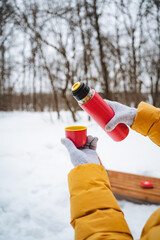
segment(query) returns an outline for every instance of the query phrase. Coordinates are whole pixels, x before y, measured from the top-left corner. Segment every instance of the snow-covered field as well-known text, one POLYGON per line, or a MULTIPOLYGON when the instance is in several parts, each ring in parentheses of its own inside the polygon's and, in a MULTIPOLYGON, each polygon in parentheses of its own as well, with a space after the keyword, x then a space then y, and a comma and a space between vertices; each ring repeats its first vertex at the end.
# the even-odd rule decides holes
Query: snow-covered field
MULTIPOLYGON (((67 175, 72 168, 67 151, 60 142, 60 138, 64 137, 64 127, 74 124, 69 113, 62 112, 62 120, 57 121, 55 113, 51 113, 52 117, 52 123, 50 113, 31 113, 23 112, 5 113, 1 112, 0 115, 0 240, 74 240, 74 232, 70 224, 70 219, 69 196, 67 182, 67 175)), ((79 113, 80 120, 75 125, 84 125, 88 127, 88 134, 98 136, 99 140, 97 151, 104 165, 108 169, 140 174, 157 177, 160 177, 160 149, 148 139, 138 134, 131 130, 129 136, 123 141, 119 143, 113 142, 101 128, 92 121, 87 122, 87 115, 83 112, 79 113)), ((135 239, 139 238, 143 226, 147 219, 159 206, 153 205, 138 205, 124 201, 118 201, 124 213, 128 224, 135 239)))

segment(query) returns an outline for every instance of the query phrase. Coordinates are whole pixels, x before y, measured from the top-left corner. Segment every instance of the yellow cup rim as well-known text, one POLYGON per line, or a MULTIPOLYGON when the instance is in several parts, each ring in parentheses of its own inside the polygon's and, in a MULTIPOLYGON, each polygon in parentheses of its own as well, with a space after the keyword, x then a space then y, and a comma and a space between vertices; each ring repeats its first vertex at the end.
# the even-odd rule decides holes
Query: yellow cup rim
POLYGON ((66 127, 65 130, 68 131, 82 131, 87 129, 87 127, 83 126, 68 126, 70 127, 66 127))

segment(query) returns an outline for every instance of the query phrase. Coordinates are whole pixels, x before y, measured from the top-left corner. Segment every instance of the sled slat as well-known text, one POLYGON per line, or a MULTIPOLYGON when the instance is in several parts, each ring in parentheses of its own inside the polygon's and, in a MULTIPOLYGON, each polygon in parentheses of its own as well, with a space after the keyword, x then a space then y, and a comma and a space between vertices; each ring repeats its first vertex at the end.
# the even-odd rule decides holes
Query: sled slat
POLYGON ((109 177, 111 185, 111 188, 114 194, 117 198, 118 199, 125 199, 133 202, 142 203, 149 203, 160 204, 160 178, 157 178, 139 175, 126 173, 108 170, 107 171, 109 177), (139 185, 141 181, 147 181, 145 180, 150 181, 154 184, 154 188, 143 188, 139 185))

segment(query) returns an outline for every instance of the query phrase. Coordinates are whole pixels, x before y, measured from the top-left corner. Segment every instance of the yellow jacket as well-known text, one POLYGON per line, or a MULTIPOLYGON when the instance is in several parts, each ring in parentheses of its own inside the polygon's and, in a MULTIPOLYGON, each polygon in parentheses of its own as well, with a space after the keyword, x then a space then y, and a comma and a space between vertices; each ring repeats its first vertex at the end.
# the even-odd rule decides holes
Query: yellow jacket
MULTIPOLYGON (((69 189, 70 193, 71 219, 71 223, 75 231, 75 240, 131 240, 133 239, 123 214, 111 190, 108 176, 104 167, 96 164, 84 164, 72 169, 68 176, 69 189)), ((146 136, 148 135, 152 141, 159 145, 160 145, 160 109, 157 109, 143 102, 138 106, 138 112, 132 127, 135 130, 146 136)), ((149 219, 142 232, 141 240, 160 240, 160 209, 158 209, 149 219)))
POLYGON ((134 122, 131 128, 141 134, 145 136, 148 136, 153 142, 159 146, 160 146, 160 108, 157 108, 144 102, 141 102, 138 107, 137 114, 134 122))

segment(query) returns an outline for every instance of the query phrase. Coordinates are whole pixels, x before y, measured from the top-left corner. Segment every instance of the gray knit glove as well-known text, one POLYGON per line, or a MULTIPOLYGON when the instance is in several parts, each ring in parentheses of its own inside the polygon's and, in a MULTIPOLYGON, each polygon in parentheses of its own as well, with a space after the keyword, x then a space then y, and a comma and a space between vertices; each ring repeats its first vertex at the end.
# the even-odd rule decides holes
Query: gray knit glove
POLYGON ((76 148, 72 141, 66 138, 65 139, 61 139, 62 144, 66 147, 70 155, 70 157, 71 161, 74 166, 75 167, 79 165, 90 163, 101 164, 99 160, 98 156, 96 152, 97 143, 98 139, 97 137, 88 136, 86 144, 80 149, 76 148))
POLYGON ((127 106, 114 101, 105 100, 108 105, 112 108, 115 114, 113 118, 108 122, 105 128, 106 128, 106 131, 110 131, 114 129, 119 123, 123 123, 129 126, 132 126, 133 123, 137 113, 137 109, 135 108, 129 107, 127 106))

